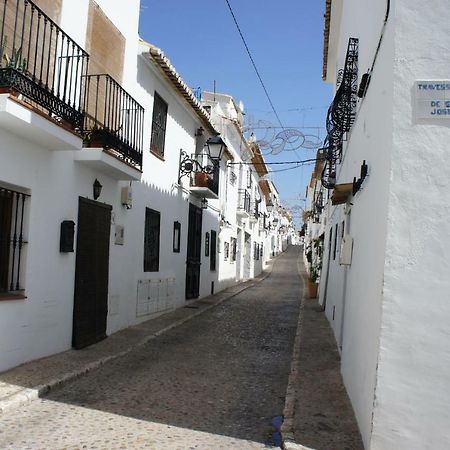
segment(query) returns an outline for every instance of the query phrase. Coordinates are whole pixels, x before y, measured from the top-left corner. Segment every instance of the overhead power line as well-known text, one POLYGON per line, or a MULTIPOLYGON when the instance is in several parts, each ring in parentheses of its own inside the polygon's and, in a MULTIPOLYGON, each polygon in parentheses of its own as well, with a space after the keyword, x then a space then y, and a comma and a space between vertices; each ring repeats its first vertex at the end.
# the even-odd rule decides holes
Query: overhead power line
POLYGON ((235 15, 233 10, 229 2, 229 0, 225 0, 227 4, 235 24, 242 40, 251 62, 259 80, 267 98, 271 107, 271 108, 275 115, 282 129, 284 129, 284 127, 272 101, 267 89, 263 81, 259 71, 245 39, 242 32, 235 15))
POLYGON ((232 165, 275 165, 296 164, 301 164, 313 162, 316 162, 316 158, 312 158, 310 159, 301 160, 289 161, 265 162, 230 162, 227 164, 232 165))

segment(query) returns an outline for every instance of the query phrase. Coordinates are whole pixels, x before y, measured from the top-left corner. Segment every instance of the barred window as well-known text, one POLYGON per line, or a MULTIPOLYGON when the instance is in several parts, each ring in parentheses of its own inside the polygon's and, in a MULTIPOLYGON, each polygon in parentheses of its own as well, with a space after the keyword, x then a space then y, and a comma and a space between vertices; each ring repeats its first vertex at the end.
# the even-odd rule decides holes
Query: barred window
POLYGON ((159 272, 160 235, 160 213, 149 208, 146 208, 144 242, 144 272, 159 272))
POLYGON ((164 149, 167 119, 168 105, 156 91, 154 97, 153 115, 152 124, 151 140, 150 151, 163 158, 164 154, 164 149))
POLYGON ((23 275, 24 269, 23 264, 25 247, 27 243, 26 235, 27 227, 26 223, 27 216, 26 212, 29 195, 0 187, 0 293, 19 293, 24 290, 23 279, 23 275))
POLYGON ((228 260, 229 256, 229 242, 224 242, 224 259, 225 261, 228 260))
POLYGON ((231 261, 234 262, 236 261, 237 251, 237 239, 232 237, 231 240, 231 261))
POLYGON ((211 230, 210 239, 210 270, 215 272, 216 268, 216 262, 217 244, 216 246, 217 240, 216 230, 211 230))

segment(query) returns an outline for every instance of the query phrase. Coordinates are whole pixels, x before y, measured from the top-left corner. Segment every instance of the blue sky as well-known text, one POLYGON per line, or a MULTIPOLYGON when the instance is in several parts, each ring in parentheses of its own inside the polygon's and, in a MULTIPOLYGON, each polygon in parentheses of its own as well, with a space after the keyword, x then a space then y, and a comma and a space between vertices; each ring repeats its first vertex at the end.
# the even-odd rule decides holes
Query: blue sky
MULTIPOLYGON (((324 130, 326 110, 332 98, 331 87, 322 81, 323 19, 325 0, 308 1, 304 0, 229 0, 260 73, 284 127, 319 127, 323 128, 299 128, 302 132, 324 138, 324 130)), ((252 66, 231 16, 225 0, 141 0, 141 12, 140 33, 142 38, 162 48, 177 70, 191 87, 211 91, 216 80, 217 91, 231 95, 238 101, 243 100, 247 121, 256 124, 260 119, 278 124, 252 66)), ((311 172, 311 166, 273 174, 273 178, 286 204, 303 204, 292 199, 303 197, 311 172)), ((276 156, 270 155, 265 158, 269 161, 290 161, 314 157, 315 151, 300 148, 297 152, 285 151, 276 156)))

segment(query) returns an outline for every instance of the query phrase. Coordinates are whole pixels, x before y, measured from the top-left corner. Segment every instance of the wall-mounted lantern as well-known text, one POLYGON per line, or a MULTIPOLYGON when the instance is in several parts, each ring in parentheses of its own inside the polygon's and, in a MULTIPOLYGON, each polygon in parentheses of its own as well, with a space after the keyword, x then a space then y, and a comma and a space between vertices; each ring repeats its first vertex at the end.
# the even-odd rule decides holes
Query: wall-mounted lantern
POLYGON ((207 209, 208 207, 208 202, 206 198, 204 197, 201 201, 201 208, 203 209, 207 209))
POLYGON ((220 135, 219 135, 212 137, 207 140, 206 145, 208 154, 211 159, 211 160, 219 162, 222 159, 224 151, 226 147, 225 143, 220 135))
POLYGON ((274 205, 271 199, 269 199, 266 203, 266 208, 269 213, 273 210, 274 205))
POLYGON ((93 196, 94 200, 97 200, 101 194, 103 186, 101 184, 98 180, 96 178, 93 184, 93 196))

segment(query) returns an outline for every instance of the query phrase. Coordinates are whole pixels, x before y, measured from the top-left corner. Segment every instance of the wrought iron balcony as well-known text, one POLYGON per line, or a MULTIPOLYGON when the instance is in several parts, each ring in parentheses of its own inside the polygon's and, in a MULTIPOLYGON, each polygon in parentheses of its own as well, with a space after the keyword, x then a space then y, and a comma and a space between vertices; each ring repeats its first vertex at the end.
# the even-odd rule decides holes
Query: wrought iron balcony
POLYGON ((71 127, 82 130, 83 122, 83 114, 81 103, 83 88, 83 75, 87 74, 88 60, 88 54, 39 8, 31 0, 0 0, 0 92, 21 96, 35 107, 47 113, 53 118, 68 123, 71 127))
POLYGON ((220 170, 219 161, 211 157, 206 153, 192 154, 190 156, 183 151, 180 151, 180 158, 179 175, 178 182, 180 183, 183 176, 189 176, 190 182, 190 189, 191 193, 200 197, 214 199, 218 199, 219 189, 219 180, 220 170))
POLYGON ((86 75, 84 103, 85 117, 84 129, 85 134, 85 144, 90 147, 100 147, 106 149, 115 156, 141 171, 142 167, 144 108, 135 100, 110 76, 106 74, 86 75))
POLYGON ((251 198, 249 192, 245 189, 239 189, 238 192, 238 204, 237 213, 240 214, 250 215, 251 205, 251 198))

